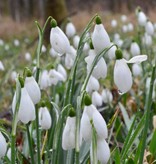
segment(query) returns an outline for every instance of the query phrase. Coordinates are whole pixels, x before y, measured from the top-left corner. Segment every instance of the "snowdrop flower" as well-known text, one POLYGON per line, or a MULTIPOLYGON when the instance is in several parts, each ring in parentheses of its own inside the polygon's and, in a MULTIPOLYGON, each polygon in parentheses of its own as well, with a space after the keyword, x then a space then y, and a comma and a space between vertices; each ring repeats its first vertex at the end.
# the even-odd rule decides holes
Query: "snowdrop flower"
POLYGON ((111 90, 105 89, 104 88, 101 95, 104 103, 111 103, 113 100, 113 96, 111 92, 109 91, 111 90))
POLYGON ((114 81, 119 90, 120 93, 125 93, 131 89, 132 85, 132 75, 130 70, 127 64, 128 63, 140 63, 146 60, 147 60, 147 55, 142 55, 136 56, 132 58, 128 61, 122 58, 122 54, 121 50, 117 49, 116 52, 116 61, 114 69, 114 81))
POLYGON ((75 35, 73 39, 73 44, 76 49, 77 49, 79 44, 80 38, 78 35, 75 35))
POLYGON ((97 139, 97 156, 98 162, 99 160, 101 164, 107 164, 110 157, 110 151, 108 143, 104 140, 106 139, 101 138, 103 139, 97 139))
POLYGON ((67 118, 65 126, 63 131, 62 140, 62 148, 65 150, 69 150, 75 148, 75 139, 76 123, 76 118, 75 113, 71 114, 71 112, 67 118))
POLYGON ((107 54, 109 59, 111 60, 115 58, 115 52, 117 48, 115 47, 117 46, 112 46, 113 45, 115 44, 111 42, 111 45, 112 47, 108 50, 107 54))
POLYGON ((135 42, 133 41, 131 44, 130 48, 130 52, 132 55, 133 56, 141 55, 140 54, 140 49, 139 45, 135 42))
POLYGON ((132 72, 135 77, 140 76, 142 74, 142 70, 140 66, 140 65, 135 63, 135 64, 132 65, 132 72))
POLYGON ((128 29, 127 25, 123 25, 122 27, 122 31, 125 33, 129 32, 128 31, 128 29))
POLYGON ((7 147, 7 145, 6 140, 1 132, 0 133, 0 147, 1 145, 0 152, 0 158, 4 157, 6 153, 7 147))
POLYGON ((94 28, 93 35, 92 33, 92 38, 93 46, 97 54, 98 54, 105 48, 109 47, 110 45, 110 39, 102 23, 101 24, 101 20, 100 17, 97 17, 96 20, 96 24, 94 28))
POLYGON ((58 64, 57 71, 61 74, 63 75, 65 82, 67 79, 67 73, 64 67, 62 66, 64 65, 58 64))
POLYGON ((120 39, 120 35, 117 33, 114 34, 114 39, 115 41, 120 39))
POLYGON ((65 57, 65 66, 67 69, 71 69, 74 63, 76 56, 76 51, 74 47, 72 46, 69 48, 71 49, 71 53, 69 54, 67 53, 65 57))
POLYGON ((91 93, 93 91, 98 91, 100 87, 99 81, 94 77, 92 76, 91 75, 87 85, 86 90, 87 92, 91 93))
POLYGON ((56 21, 53 18, 51 25, 52 23, 52 28, 50 34, 50 41, 51 45, 55 51, 62 55, 66 53, 70 53, 70 45, 69 41, 67 37, 64 33, 57 25, 56 21))
POLYGON ((17 48, 20 44, 19 40, 16 39, 14 40, 14 44, 17 48))
POLYGON ((146 14, 145 16, 144 12, 140 11, 138 11, 137 16, 139 25, 141 26, 145 26, 147 19, 146 14))
POLYGON ((4 44, 4 42, 1 38, 0 40, 0 46, 3 46, 4 44))
POLYGON ((31 54, 28 52, 26 52, 25 55, 25 60, 27 61, 31 61, 31 54))
MULTIPOLYGON (((22 87, 21 90, 21 96, 19 108, 18 115, 18 121, 19 119, 22 123, 26 124, 30 121, 36 120, 35 119, 35 107, 25 87, 24 86, 20 86, 22 87)), ((16 91, 13 98, 12 107, 13 114, 15 112, 16 104, 16 91)))
POLYGON ((134 30, 134 27, 132 23, 128 23, 127 27, 129 32, 130 32, 134 30))
POLYGON ((24 85, 28 93, 34 104, 36 104, 40 101, 41 97, 41 92, 39 86, 34 77, 30 75, 31 76, 27 76, 25 79, 25 84, 24 85))
POLYGON ((9 148, 7 152, 7 156, 10 161, 11 161, 11 148, 9 148))
POLYGON ((66 35, 70 38, 74 36, 76 32, 75 25, 74 27, 73 23, 69 22, 68 24, 67 22, 66 29, 66 35))
POLYGON ((152 36, 154 33, 154 28, 153 24, 149 21, 148 20, 145 26, 145 29, 147 34, 152 36))
POLYGON ((122 15, 121 18, 121 20, 123 23, 127 21, 127 16, 126 15, 122 15))
POLYGON ((51 69, 49 72, 49 79, 50 85, 55 85, 60 81, 66 82, 64 81, 66 80, 65 77, 63 75, 54 69, 51 69))
MULTIPOLYGON (((101 78, 105 78, 107 74, 107 66, 105 61, 103 57, 97 62, 97 64, 94 68, 93 73, 92 71, 92 76, 96 78, 97 79, 101 78)), ((92 64, 96 56, 96 54, 94 50, 95 49, 91 49, 89 52, 89 56, 85 58, 85 62, 87 63, 87 72, 90 72, 92 64)))
POLYGON ((46 49, 45 45, 42 45, 41 52, 44 53, 45 53, 47 49, 46 49))
POLYGON ((121 39, 117 40, 116 41, 115 43, 116 43, 118 47, 122 47, 123 43, 123 40, 121 39))
POLYGON ((151 47, 153 40, 152 42, 152 37, 146 33, 145 33, 142 40, 144 42, 142 43, 149 47, 150 45, 151 47))
POLYGON ((40 89, 43 90, 44 90, 50 86, 50 82, 49 75, 47 70, 44 70, 41 75, 40 82, 40 89))
POLYGON ((106 123, 102 116, 93 104, 86 104, 86 107, 85 105, 81 120, 80 126, 82 138, 86 141, 91 141, 92 134, 92 130, 91 119, 96 130, 98 138, 102 138, 106 139, 108 136, 108 132, 106 123))
POLYGON ((42 128, 43 129, 47 130, 50 129, 51 125, 52 122, 50 112, 49 114, 48 108, 44 106, 45 107, 40 107, 39 112, 39 123, 42 128))
POLYGON ((1 60, 0 62, 0 71, 4 71, 5 69, 3 64, 1 60))
POLYGON ((17 72, 16 71, 12 71, 11 76, 11 80, 14 82, 17 76, 17 72))
POLYGON ((96 91, 95 90, 92 94, 92 104, 96 106, 101 106, 102 104, 102 96, 96 91))
POLYGON ((60 57, 60 54, 59 54, 51 47, 49 51, 50 56, 55 58, 55 56, 56 58, 58 54, 60 57))
POLYGON ((117 21, 113 19, 111 22, 111 25, 114 29, 117 25, 117 21))

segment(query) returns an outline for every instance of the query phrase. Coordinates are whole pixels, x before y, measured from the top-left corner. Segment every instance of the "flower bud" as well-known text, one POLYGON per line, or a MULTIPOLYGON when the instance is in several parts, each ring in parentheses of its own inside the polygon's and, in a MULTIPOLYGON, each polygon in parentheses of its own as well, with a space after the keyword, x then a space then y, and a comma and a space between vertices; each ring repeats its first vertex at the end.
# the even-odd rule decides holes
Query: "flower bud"
POLYGON ((69 22, 68 24, 67 22, 66 29, 66 35, 70 38, 74 36, 76 32, 75 25, 74 27, 73 23, 69 22))
POLYGON ((104 103, 111 103, 113 99, 113 96, 111 92, 107 89, 103 89, 102 94, 102 98, 104 103))
POLYGON ((6 153, 7 147, 7 145, 6 140, 1 132, 0 133, 0 158, 4 157, 6 153))
POLYGON ((130 51, 133 57, 134 56, 140 55, 140 49, 139 45, 135 42, 132 42, 130 47, 130 51))
POLYGON ((95 90, 92 94, 92 104, 96 106, 101 106, 102 104, 102 98, 100 94, 96 91, 95 90))
POLYGON ((154 28, 153 24, 149 21, 148 20, 145 26, 146 33, 151 36, 154 34, 154 28))

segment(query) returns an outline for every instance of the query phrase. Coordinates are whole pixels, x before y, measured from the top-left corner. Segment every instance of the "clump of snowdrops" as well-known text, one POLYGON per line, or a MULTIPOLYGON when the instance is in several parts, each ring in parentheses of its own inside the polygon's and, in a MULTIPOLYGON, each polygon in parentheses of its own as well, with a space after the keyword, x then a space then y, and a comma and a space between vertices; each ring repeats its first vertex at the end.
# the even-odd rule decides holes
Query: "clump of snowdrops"
MULTIPOLYGON (((36 23, 39 34, 39 40, 36 52, 36 57, 35 66, 29 68, 25 67, 22 73, 14 72, 13 78, 16 82, 16 87, 11 105, 12 111, 12 128, 10 134, 2 125, 0 129, 0 155, 1 161, 8 163, 36 163, 73 164, 83 164, 90 163, 94 164, 119 163, 135 163, 152 162, 155 160, 156 150, 154 146, 156 143, 156 131, 152 129, 156 127, 155 111, 156 98, 155 65, 156 60, 154 46, 154 26, 147 18, 141 9, 137 10, 138 27, 138 31, 132 35, 130 40, 122 39, 119 33, 115 32, 113 33, 112 43, 99 15, 96 15, 92 18, 80 36, 76 33, 76 29, 72 22, 67 22, 64 33, 57 25, 57 21, 50 16, 42 29, 37 21, 36 23), (43 44, 44 33, 48 23, 51 23, 50 42, 51 47, 48 54, 54 59, 43 65, 42 58, 42 54, 46 49, 43 44), (16 134, 20 132, 22 142, 18 146, 16 134), (153 127, 152 124, 152 116, 153 118, 153 127)), ((133 31, 134 27, 132 23, 126 23, 127 18, 124 14, 121 18, 123 24, 122 29, 124 33, 133 31)), ((112 28, 117 28, 119 23, 115 20, 111 21, 112 28)), ((31 61, 31 54, 25 53, 25 59, 31 61)), ((0 62, 0 68, 4 71, 4 67, 2 62, 0 62)))

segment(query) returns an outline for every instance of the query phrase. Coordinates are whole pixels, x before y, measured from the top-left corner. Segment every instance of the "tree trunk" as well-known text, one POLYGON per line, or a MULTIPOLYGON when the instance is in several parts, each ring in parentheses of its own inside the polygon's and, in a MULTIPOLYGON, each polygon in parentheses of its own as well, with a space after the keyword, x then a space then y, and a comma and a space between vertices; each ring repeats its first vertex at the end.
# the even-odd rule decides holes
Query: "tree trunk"
MULTIPOLYGON (((68 15, 68 13, 65 0, 47 0, 45 6, 45 20, 50 16, 52 16, 58 23, 59 26, 65 19, 66 21, 66 19, 68 15)), ((45 38, 46 44, 49 43, 50 29, 51 29, 50 24, 49 25, 46 30, 45 34, 45 38)))

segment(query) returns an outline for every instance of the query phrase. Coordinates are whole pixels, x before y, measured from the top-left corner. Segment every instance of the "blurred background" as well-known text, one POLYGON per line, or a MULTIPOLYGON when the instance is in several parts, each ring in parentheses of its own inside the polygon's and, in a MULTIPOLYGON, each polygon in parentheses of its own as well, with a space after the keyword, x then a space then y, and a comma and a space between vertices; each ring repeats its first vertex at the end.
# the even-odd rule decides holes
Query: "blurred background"
POLYGON ((140 6, 146 14, 150 15, 150 19, 154 22, 156 18, 154 14, 156 9, 156 0, 95 0, 86 0, 88 1, 80 0, 0 0, 0 38, 7 40, 11 38, 16 36, 21 37, 24 35, 31 36, 37 36, 37 31, 33 21, 38 20, 41 24, 46 20, 49 15, 53 16, 60 24, 66 19, 70 17, 72 21, 76 27, 78 32, 82 30, 90 19, 95 13, 99 13, 102 17, 104 21, 104 25, 106 26, 106 30, 109 24, 111 19, 119 19, 120 14, 125 14, 129 16, 129 18, 133 21, 135 14, 135 10, 137 6, 140 6))

